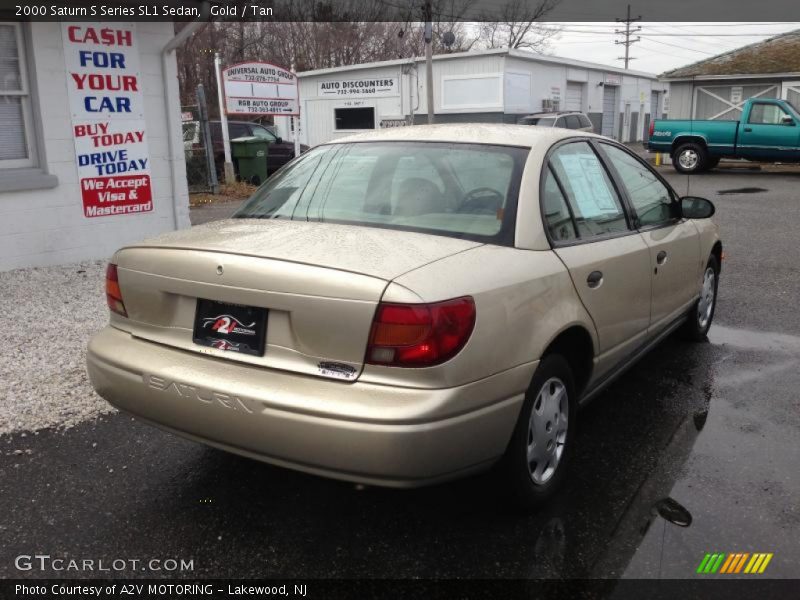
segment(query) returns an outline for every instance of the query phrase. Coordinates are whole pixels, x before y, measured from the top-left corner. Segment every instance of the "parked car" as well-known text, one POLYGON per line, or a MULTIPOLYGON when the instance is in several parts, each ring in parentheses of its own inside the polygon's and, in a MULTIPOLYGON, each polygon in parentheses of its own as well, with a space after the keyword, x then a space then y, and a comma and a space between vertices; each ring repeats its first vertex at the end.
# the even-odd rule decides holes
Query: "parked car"
POLYGON ((517 501, 529 507, 550 496, 563 480, 574 449, 576 411, 662 339, 680 327, 689 339, 704 340, 714 316, 722 249, 709 200, 679 196, 650 166, 623 146, 604 137, 554 128, 475 124, 419 126, 370 132, 317 146, 265 183, 230 219, 175 232, 121 248, 108 266, 106 288, 111 321, 88 345, 88 371, 96 391, 116 407, 192 440, 284 467, 367 484, 402 487, 431 484, 498 465, 517 501))
MULTIPOLYGON (((265 139, 269 142, 267 157, 267 171, 270 175, 295 157, 295 148, 294 143, 285 141, 276 134, 273 127, 245 121, 234 121, 228 120, 229 139, 253 136, 265 139)), ((218 173, 222 172, 224 165, 224 148, 222 136, 221 121, 210 121, 212 144, 214 149, 215 163, 218 173)), ((184 145, 191 144, 192 148, 202 147, 199 124, 196 120, 183 123, 184 145)), ((301 153, 308 150, 310 146, 300 144, 301 153)), ((238 167, 234 158, 233 160, 236 172, 238 172, 238 167)))
POLYGON ((800 112, 787 100, 753 98, 746 101, 742 109, 741 121, 725 120, 686 120, 658 119, 651 122, 647 149, 670 154, 674 168, 681 173, 696 173, 715 168, 721 158, 738 158, 756 161, 779 162, 800 162, 800 112))
POLYGON ((582 112, 570 111, 562 111, 558 112, 547 112, 537 113, 523 117, 518 120, 518 124, 527 125, 533 125, 543 127, 557 127, 589 132, 593 132, 594 128, 588 116, 582 112))

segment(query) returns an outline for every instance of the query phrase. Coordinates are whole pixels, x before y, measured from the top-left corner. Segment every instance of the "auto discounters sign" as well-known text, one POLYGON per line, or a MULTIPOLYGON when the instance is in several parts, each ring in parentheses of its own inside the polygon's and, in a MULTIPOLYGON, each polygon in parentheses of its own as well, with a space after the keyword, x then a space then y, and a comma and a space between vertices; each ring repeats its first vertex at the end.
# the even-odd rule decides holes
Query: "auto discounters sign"
POLYGON ((149 154, 146 137, 138 46, 134 23, 75 23, 63 22, 62 30, 72 127, 84 216, 93 217, 149 212, 153 210, 149 154))
POLYGON ((299 116, 298 88, 296 75, 287 69, 270 63, 262 62, 248 62, 230 66, 222 70, 223 84, 225 95, 226 113, 232 115, 268 115, 299 116))

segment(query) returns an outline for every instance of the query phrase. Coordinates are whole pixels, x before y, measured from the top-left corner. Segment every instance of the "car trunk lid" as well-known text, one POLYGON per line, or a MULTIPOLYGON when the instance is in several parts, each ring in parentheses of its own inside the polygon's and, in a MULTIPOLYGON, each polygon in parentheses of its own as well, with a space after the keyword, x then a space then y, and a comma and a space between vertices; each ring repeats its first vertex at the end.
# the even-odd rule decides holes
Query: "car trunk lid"
POLYGON ((480 245, 480 243, 438 236, 334 224, 287 221, 238 219, 218 222, 164 235, 117 252, 119 283, 129 318, 113 317, 114 324, 141 338, 226 359, 335 379, 354 380, 360 375, 374 311, 389 281, 400 275, 430 263, 480 245), (258 356, 200 345, 193 341, 196 310, 200 299, 267 309, 265 352, 258 356))

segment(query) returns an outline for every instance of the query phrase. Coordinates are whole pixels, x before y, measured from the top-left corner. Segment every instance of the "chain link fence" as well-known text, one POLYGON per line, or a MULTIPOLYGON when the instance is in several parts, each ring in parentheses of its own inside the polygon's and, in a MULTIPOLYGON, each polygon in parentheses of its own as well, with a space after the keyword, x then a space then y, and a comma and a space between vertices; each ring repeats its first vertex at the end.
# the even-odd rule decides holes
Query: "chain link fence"
POLYGON ((190 193, 205 193, 209 192, 214 194, 218 193, 218 175, 216 167, 213 145, 209 123, 204 87, 200 84, 197 88, 197 105, 182 108, 183 141, 185 157, 188 187, 190 193))

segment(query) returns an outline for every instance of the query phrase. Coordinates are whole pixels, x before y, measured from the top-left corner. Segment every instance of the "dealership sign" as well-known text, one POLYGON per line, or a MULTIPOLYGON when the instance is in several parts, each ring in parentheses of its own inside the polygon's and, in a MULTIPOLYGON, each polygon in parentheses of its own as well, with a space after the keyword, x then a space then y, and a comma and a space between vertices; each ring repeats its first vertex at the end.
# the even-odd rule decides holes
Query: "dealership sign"
POLYGON ((149 155, 145 132, 144 109, 135 25, 131 23, 77 23, 63 22, 62 29, 69 102, 78 174, 85 217, 94 217, 147 212, 153 209, 149 155))
POLYGON ((323 97, 361 96, 376 97, 395 96, 399 95, 398 79, 394 77, 379 77, 377 78, 351 79, 342 79, 326 80, 318 82, 318 96, 323 97))
POLYGON ((222 70, 226 113, 230 115, 277 115, 288 116, 299 115, 298 91, 297 76, 285 68, 267 62, 248 62, 230 66, 222 70))

